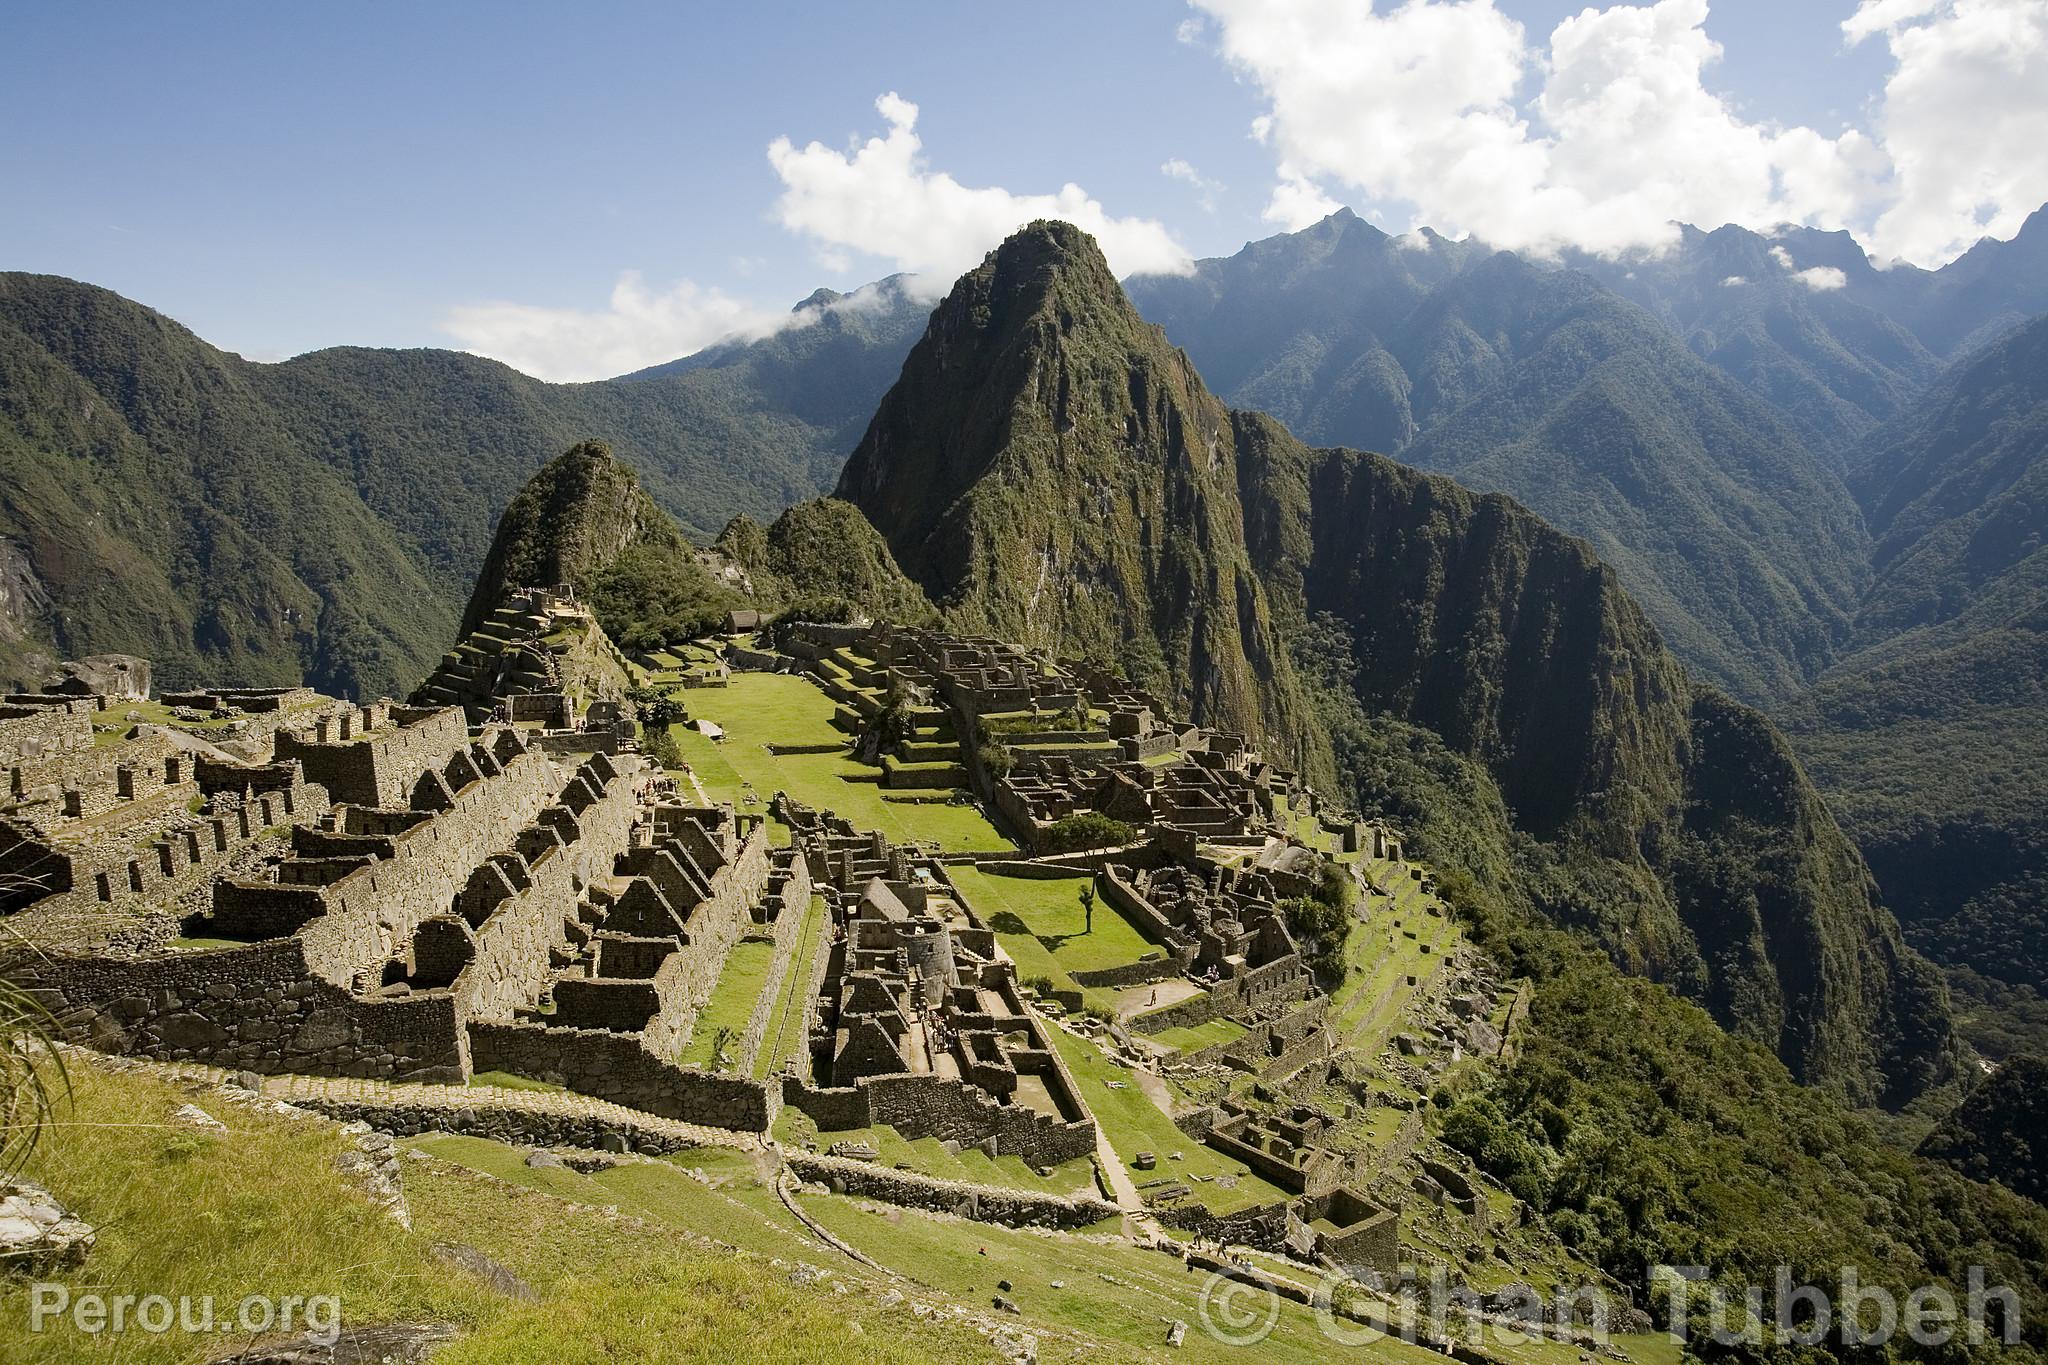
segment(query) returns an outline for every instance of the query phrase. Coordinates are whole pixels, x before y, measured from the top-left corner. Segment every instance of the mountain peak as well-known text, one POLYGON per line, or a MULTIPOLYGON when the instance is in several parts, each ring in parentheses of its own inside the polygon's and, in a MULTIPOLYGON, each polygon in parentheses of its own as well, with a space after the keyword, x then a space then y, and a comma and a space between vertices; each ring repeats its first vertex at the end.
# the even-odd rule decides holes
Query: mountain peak
POLYGON ((568 584, 580 591, 634 545, 645 545, 669 552, 685 552, 690 547, 675 524, 641 486, 635 469, 616 458, 607 442, 585 439, 547 462, 529 478, 505 508, 464 616, 464 633, 485 620, 508 589, 568 584))
POLYGON ((948 292, 845 468, 838 491, 883 530, 901 567, 951 612, 955 626, 1069 654, 1119 662, 1134 681, 1168 697, 1195 720, 1229 730, 1292 737, 1294 684, 1245 548, 1238 497, 1236 437, 1230 415, 1158 329, 1139 317, 1091 236, 1069 224, 1042 220, 1017 231, 948 292))

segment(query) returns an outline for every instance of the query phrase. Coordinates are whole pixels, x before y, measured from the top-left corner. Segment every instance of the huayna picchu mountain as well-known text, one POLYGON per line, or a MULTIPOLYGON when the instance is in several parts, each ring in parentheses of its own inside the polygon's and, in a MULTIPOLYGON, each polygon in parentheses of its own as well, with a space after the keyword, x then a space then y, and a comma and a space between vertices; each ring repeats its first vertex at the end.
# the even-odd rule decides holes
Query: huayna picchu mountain
POLYGON ((897 560, 962 630, 984 632, 1066 655, 1116 661, 1134 681, 1175 699, 1201 725, 1262 734, 1292 752, 1304 715, 1287 655, 1245 545, 1232 417, 1180 353, 1134 311, 1091 237, 1064 222, 1039 222, 1018 233, 958 282, 935 312, 842 474, 838 495, 860 507, 888 540, 897 560))
MULTIPOLYGON (((1689 679, 1636 603, 1589 549, 1502 495, 1480 495, 1369 453, 1309 449, 1266 416, 1226 409, 1160 331, 1140 320, 1088 235, 1062 223, 1033 223, 960 280, 936 313, 845 470, 839 494, 860 506, 958 629, 981 629, 1069 653, 1108 656, 1212 725, 1241 726, 1322 777, 1342 765, 1289 645, 1315 630, 1349 639, 1344 704, 1368 719, 1430 731, 1513 824, 1514 861, 1490 891, 1596 933, 1620 962, 1693 994, 1733 1030, 1768 1044, 1804 1079, 1834 1084, 1855 1098, 1900 1103, 1954 1075, 1957 1055, 1940 980, 1902 941, 1859 860, 1774 728, 1760 715, 1689 679)), ((1352 781, 1353 795, 1370 805, 1371 782, 1352 781)))

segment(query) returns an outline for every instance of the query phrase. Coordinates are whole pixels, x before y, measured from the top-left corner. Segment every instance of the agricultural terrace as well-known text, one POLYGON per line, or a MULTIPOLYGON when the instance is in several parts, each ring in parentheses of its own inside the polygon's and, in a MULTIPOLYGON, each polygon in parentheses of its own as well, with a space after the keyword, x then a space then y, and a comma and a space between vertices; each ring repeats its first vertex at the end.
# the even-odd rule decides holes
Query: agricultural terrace
POLYGON ((1012 848, 974 804, 955 804, 947 791, 894 792, 878 785, 879 769, 852 760, 850 737, 832 724, 836 704, 809 679, 798 675, 738 672, 725 685, 676 691, 692 722, 709 721, 721 728, 725 737, 715 741, 685 722, 670 729, 682 756, 710 802, 731 801, 740 810, 762 810, 778 789, 806 805, 835 812, 861 829, 877 828, 895 842, 930 842, 952 851, 1004 851, 1012 848), (794 752, 790 749, 817 749, 823 752, 794 752))
POLYGON ((1358 864, 1372 885, 1381 890, 1367 895, 1364 921, 1353 925, 1344 948, 1344 979, 1332 1002, 1330 1024, 1344 1044, 1375 1055, 1397 1030, 1415 993, 1440 971, 1458 945, 1460 934, 1449 908, 1423 888, 1416 865, 1372 858, 1358 864))

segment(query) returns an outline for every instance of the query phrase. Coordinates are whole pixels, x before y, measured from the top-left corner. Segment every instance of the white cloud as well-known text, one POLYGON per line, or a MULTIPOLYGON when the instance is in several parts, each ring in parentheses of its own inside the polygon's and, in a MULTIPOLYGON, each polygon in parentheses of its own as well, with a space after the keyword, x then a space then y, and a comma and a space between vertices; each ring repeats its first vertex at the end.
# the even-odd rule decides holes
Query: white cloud
POLYGON ((1569 245, 1609 254, 1671 244, 1677 223, 1765 225, 1781 221, 1876 232, 1878 249, 1927 261, 1945 259, 1982 231, 2009 233, 2048 192, 2048 0, 1865 0, 1843 27, 1851 41, 1883 32, 1898 63, 1870 132, 1851 127, 1835 134, 1750 120, 1707 86, 1722 49, 1707 32, 1708 0, 1669 0, 1586 9, 1561 21, 1540 46, 1491 0, 1409 0, 1389 8, 1364 0, 1189 0, 1215 22, 1220 53, 1265 99, 1251 133, 1274 152, 1279 182, 1268 219, 1299 224, 1309 202, 1341 187, 1414 210, 1409 221, 1541 253, 1569 245))
POLYGON ((1795 269, 1795 263, 1788 249, 1781 244, 1771 246, 1769 252, 1770 258, 1781 268, 1788 271, 1795 269))
POLYGON ((1191 163, 1182 158, 1174 157, 1161 164, 1160 170, 1163 175, 1191 186, 1196 191, 1199 204, 1205 212, 1215 212, 1218 196, 1225 188, 1220 182, 1203 176, 1191 163))
POLYGON ((787 315, 767 311, 717 290, 683 280, 664 292, 651 291, 636 271, 620 274, 605 308, 590 310, 498 302, 463 305, 452 309, 441 326, 466 350, 503 362, 535 377, 560 382, 605 378, 682 357, 729 335, 764 335, 787 323, 787 315))
POLYGON ((1842 28, 1851 43, 1883 33, 1895 62, 1876 120, 1893 167, 1892 196, 1870 235, 1874 252, 1928 265, 1951 258, 1983 236, 2010 237, 2048 192, 2048 0, 1865 0, 1842 28))
POLYGON ((1072 182, 1052 194, 1017 194, 999 187, 965 187, 947 173, 929 170, 916 132, 917 106, 892 91, 875 102, 890 131, 843 152, 814 141, 800 148, 779 136, 768 148, 768 159, 784 186, 774 209, 779 223, 810 238, 826 253, 849 251, 885 258, 897 269, 922 275, 941 290, 1022 224, 1038 218, 1062 218, 1096 237, 1117 275, 1189 271, 1192 257, 1157 220, 1114 216, 1072 182))
POLYGON ((1279 224, 1285 231, 1297 231, 1316 223, 1343 206, 1306 178, 1290 174, 1283 168, 1282 174, 1262 215, 1265 220, 1279 224))
POLYGON ((1817 292, 1838 290, 1845 287, 1847 280, 1846 273, 1835 267, 1820 266, 1797 271, 1793 278, 1808 289, 1817 292))
POLYGON ((1206 21, 1198 15, 1183 20, 1176 26, 1175 35, 1177 41, 1183 44, 1194 44, 1202 38, 1207 29, 1206 21))
POLYGON ((1721 284, 1725 287, 1740 287, 1749 284, 1748 278, 1738 275, 1732 275, 1722 279, 1721 284))

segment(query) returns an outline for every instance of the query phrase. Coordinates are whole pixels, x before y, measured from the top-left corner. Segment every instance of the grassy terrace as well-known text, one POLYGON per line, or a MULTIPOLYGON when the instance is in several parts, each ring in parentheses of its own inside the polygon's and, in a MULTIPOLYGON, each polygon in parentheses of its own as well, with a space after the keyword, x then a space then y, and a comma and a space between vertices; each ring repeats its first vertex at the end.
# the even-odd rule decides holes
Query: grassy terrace
POLYGON ((923 792, 923 802, 885 791, 877 783, 878 770, 854 762, 845 751, 815 754, 772 754, 766 745, 847 745, 848 737, 830 723, 836 705, 809 679, 793 675, 736 672, 727 688, 691 690, 680 695, 692 718, 709 720, 724 728, 726 739, 714 742, 685 725, 672 728, 679 748, 712 800, 730 800, 741 807, 749 789, 764 807, 774 792, 782 789, 804 804, 837 812, 861 828, 878 828, 895 841, 932 840, 951 850, 992 851, 1012 848, 975 806, 947 804, 943 792, 923 792))
MULTIPOLYGON (((983 1307, 1006 1279, 1024 1329, 1039 1332, 1041 1360, 1103 1359, 1102 1342, 1122 1359, 1313 1362, 1330 1359, 1332 1350, 1309 1307, 1283 1302, 1272 1332, 1252 1354, 1202 1333, 1199 1303, 1204 1277, 1188 1274, 1179 1259, 1113 1240, 1044 1234, 927 1215, 860 1199, 806 1193, 799 1198, 805 1213, 842 1240, 919 1286, 914 1298, 941 1293, 983 1307), (1182 1348, 1164 1348, 1165 1323, 1176 1318, 1191 1325, 1182 1348)), ((409 1144, 507 1181, 501 1193, 476 1186, 490 1202, 535 1209, 564 1208, 555 1197, 596 1209, 607 1205, 677 1232, 702 1232, 755 1252, 853 1273, 860 1269, 817 1243, 777 1200, 745 1155, 700 1148, 662 1161, 633 1161, 588 1177, 563 1169, 527 1169, 518 1150, 478 1139, 434 1135, 409 1144)), ((807 1345, 797 1337, 809 1320, 764 1303, 753 1346, 734 1346, 735 1357, 823 1362, 922 1358, 942 1330, 934 1324, 895 1342, 849 1348, 828 1332, 807 1345)), ((1443 1357, 1393 1340, 1375 1340, 1343 1352, 1348 1359, 1421 1365, 1443 1357)), ((1577 1352, 1538 1343, 1500 1352, 1513 1365, 1573 1365, 1577 1352)), ((827 1294, 869 1333, 889 1330, 887 1311, 867 1307, 873 1296, 827 1294)), ((525 1274, 529 1262, 566 1259, 539 1230, 517 1260, 487 1241, 478 1243, 525 1274)), ((550 1361, 536 1349, 500 1357, 463 1354, 459 1360, 550 1361)), ((794 1299, 801 1295, 749 1262, 738 1264, 794 1299)), ((970 1335, 959 1359, 984 1359, 984 1340, 970 1335)), ((884 1162, 905 1159, 883 1131, 884 1162)), ((503 1351, 512 1335, 494 1325, 489 1339, 503 1351)), ((601 1353, 561 1357, 576 1361, 603 1359, 601 1353)), ((553 1267, 549 1279, 567 1278, 565 1268, 553 1267)), ((560 1332, 549 1332, 544 1342, 558 1347, 560 1332)), ((698 1359, 684 1347, 673 1358, 698 1359)))
POLYGON ((1092 1158, 1076 1158, 1053 1167, 1051 1176, 1039 1176, 1023 1159, 1011 1154, 992 1158, 972 1148, 951 1155, 939 1138, 904 1139, 890 1124, 850 1130, 819 1131, 808 1117, 793 1108, 784 1108, 775 1125, 775 1137, 787 1145, 814 1143, 820 1152, 839 1141, 865 1142, 877 1149, 879 1166, 904 1168, 933 1177, 1050 1194, 1099 1197, 1092 1158))
POLYGON ((1172 1027, 1154 1032, 1144 1030, 1142 1016, 1133 1022, 1148 1038, 1175 1048, 1184 1053, 1190 1053, 1235 1041, 1245 1035, 1247 1031, 1244 1026, 1228 1019, 1219 1018, 1191 1027, 1172 1027))
POLYGON ((718 981, 693 1026, 689 1042, 677 1059, 681 1064, 709 1068, 713 1065, 721 1032, 729 1032, 728 1047, 735 1054, 727 1059, 735 1061, 740 1038, 765 988, 776 950, 772 942, 747 938, 733 945, 726 958, 718 981))
POLYGON ((805 1047, 805 1019, 809 1006, 808 990, 818 953, 829 950, 825 940, 826 912, 824 898, 814 895, 809 899, 790 966, 784 976, 764 1040, 752 1070, 756 1078, 778 1075, 787 1062, 805 1047))
POLYGON ((1159 1161, 1154 1172, 1128 1171, 1141 1188, 1152 1180, 1177 1179, 1189 1185, 1195 1199, 1217 1213, 1288 1200, 1291 1195, 1181 1132, 1140 1086, 1138 1074, 1116 1064, 1089 1042, 1062 1028, 1053 1028, 1054 1041, 1111 1146, 1128 1169, 1138 1152, 1152 1151, 1159 1161), (1214 1177, 1234 1178, 1234 1186, 1221 1185, 1214 1177), (1169 1159, 1175 1151, 1183 1154, 1179 1162, 1169 1159))
POLYGON ((992 874, 966 866, 948 870, 961 894, 1018 963, 1020 978, 1047 976, 1061 989, 1074 989, 1069 972, 1104 969, 1133 962, 1160 952, 1122 915, 1098 896, 1091 931, 1085 931, 1086 919, 1078 894, 1091 880, 1085 876, 1045 880, 992 874))
POLYGON ((1333 999, 1330 1023, 1345 1043, 1375 1054, 1396 1031, 1415 989, 1406 983, 1410 975, 1425 983, 1455 947, 1459 936, 1451 914, 1409 875, 1407 865, 1371 859, 1364 866, 1376 885, 1390 889, 1392 898, 1373 896, 1369 922, 1355 925, 1345 941, 1345 979, 1333 999))

